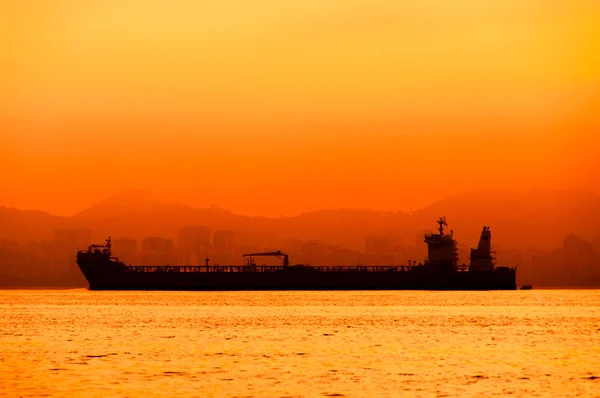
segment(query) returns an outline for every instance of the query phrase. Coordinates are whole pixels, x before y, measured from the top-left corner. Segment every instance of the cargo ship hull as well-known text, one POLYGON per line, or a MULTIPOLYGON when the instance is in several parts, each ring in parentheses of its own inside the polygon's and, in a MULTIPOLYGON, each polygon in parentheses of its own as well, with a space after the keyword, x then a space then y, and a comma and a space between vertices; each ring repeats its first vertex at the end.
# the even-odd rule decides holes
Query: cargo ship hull
POLYGON ((343 271, 315 272, 297 271, 249 272, 135 272, 133 267, 129 270, 104 270, 100 267, 87 267, 82 263, 81 269, 89 283, 89 290, 264 290, 516 290, 516 270, 510 270, 483 272, 454 271, 446 272, 429 272, 425 269, 415 269, 408 271, 343 271))

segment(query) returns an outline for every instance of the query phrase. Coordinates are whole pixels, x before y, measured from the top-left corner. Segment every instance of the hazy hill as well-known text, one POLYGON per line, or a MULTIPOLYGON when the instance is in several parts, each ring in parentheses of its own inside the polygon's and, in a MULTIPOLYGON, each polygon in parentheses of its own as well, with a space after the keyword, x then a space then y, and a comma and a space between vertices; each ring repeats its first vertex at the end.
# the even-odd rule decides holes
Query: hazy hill
POLYGON ((76 214, 72 218, 75 223, 92 229, 94 239, 101 239, 107 235, 118 236, 128 236, 140 239, 145 236, 161 236, 174 239, 178 229, 184 226, 202 225, 214 230, 225 229, 234 230, 241 240, 259 241, 262 237, 273 234, 278 220, 262 217, 248 217, 215 207, 207 208, 195 208, 162 200, 143 191, 130 191, 112 196, 76 214))
POLYGON ((90 207, 79 212, 74 215, 75 218, 112 218, 120 216, 125 216, 130 214, 149 213, 169 204, 168 202, 149 192, 142 190, 129 190, 118 192, 93 204, 90 207))
POLYGON ((21 210, 10 208, 0 206, 0 239, 20 242, 23 243, 31 240, 38 241, 52 238, 54 229, 62 227, 66 225, 66 219, 62 217, 52 215, 46 212, 31 210, 21 210))
POLYGON ((441 200, 414 213, 410 222, 406 227, 410 230, 415 230, 423 226, 429 226, 432 230, 436 225, 431 226, 431 220, 442 215, 446 215, 451 228, 455 230, 458 239, 465 240, 470 244, 476 244, 482 225, 491 226, 495 243, 513 246, 538 246, 546 248, 559 246, 566 234, 575 233, 589 239, 600 235, 600 231, 597 227, 600 223, 600 196, 578 191, 544 190, 533 190, 528 192, 494 191, 482 191, 465 193, 441 200))
POLYGON ((204 225, 214 230, 227 229, 235 231, 237 240, 254 244, 262 244, 279 240, 318 240, 363 250, 365 236, 374 235, 398 235, 409 216, 405 213, 384 212, 350 209, 333 209, 304 213, 298 216, 275 218, 242 216, 216 207, 206 208, 194 208, 187 206, 168 203, 139 191, 117 194, 76 214, 73 218, 78 225, 87 225, 99 234, 99 240, 101 234, 124 235, 138 237, 156 235, 174 238, 178 228, 187 225, 204 225))
POLYGON ((213 230, 226 229, 235 231, 238 242, 257 244, 291 239, 308 240, 319 240, 363 251, 365 237, 372 235, 394 236, 407 245, 421 245, 423 230, 434 230, 436 218, 445 215, 461 244, 475 245, 483 225, 491 225, 495 243, 511 246, 550 248, 560 245, 565 235, 575 233, 589 239, 600 235, 596 228, 600 221, 600 197, 582 192, 545 190, 528 192, 488 191, 469 192, 440 200, 411 214, 400 212, 386 212, 350 209, 332 209, 306 213, 292 217, 270 218, 239 215, 216 207, 196 208, 167 202, 141 191, 131 191, 109 197, 71 217, 57 217, 44 212, 0 208, 1 233, 0 238, 21 241, 51 238, 53 229, 63 227, 83 227, 91 229, 93 239, 101 241, 106 235, 140 237, 155 235, 175 238, 177 229, 187 225, 203 225, 213 230))

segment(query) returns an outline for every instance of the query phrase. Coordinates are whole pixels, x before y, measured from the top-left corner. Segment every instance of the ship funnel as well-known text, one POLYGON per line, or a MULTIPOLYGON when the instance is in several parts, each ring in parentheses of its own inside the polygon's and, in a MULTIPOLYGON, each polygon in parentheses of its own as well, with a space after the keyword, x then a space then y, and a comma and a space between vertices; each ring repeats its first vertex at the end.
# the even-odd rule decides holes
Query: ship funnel
POLYGON ((484 226, 482 231, 477 249, 471 249, 470 262, 470 271, 486 271, 494 269, 494 257, 491 248, 491 232, 489 227, 484 226))

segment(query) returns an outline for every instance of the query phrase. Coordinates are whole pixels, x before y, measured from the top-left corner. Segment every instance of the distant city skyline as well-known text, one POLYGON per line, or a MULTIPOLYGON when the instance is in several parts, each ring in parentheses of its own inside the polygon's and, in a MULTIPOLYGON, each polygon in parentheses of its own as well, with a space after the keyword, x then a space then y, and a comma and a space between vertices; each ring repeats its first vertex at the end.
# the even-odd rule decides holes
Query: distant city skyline
MULTIPOLYGON (((321 240, 301 239, 290 240, 279 237, 268 243, 258 244, 236 239, 235 232, 222 230, 212 231, 204 226, 196 225, 178 229, 176 240, 157 236, 145 236, 139 239, 122 236, 112 238, 113 254, 128 265, 148 265, 152 266, 173 265, 203 265, 207 263, 222 265, 242 265, 242 254, 281 250, 291 256, 292 263, 315 265, 377 265, 400 266, 422 263, 426 260, 426 252, 423 246, 423 235, 417 235, 415 243, 406 243, 396 237, 383 234, 365 236, 363 250, 354 250, 321 240)), ((93 243, 102 244, 91 240, 91 231, 85 228, 69 229, 55 229, 53 239, 28 243, 24 245, 0 239, 0 285, 15 283, 19 286, 26 286, 28 282, 47 286, 83 286, 84 282, 75 262, 76 250, 84 250, 93 243)), ((495 258, 500 259, 499 265, 517 267, 517 280, 521 283, 532 283, 538 286, 569 287, 600 287, 600 237, 588 241, 572 233, 564 237, 562 245, 551 250, 539 250, 520 247, 506 247, 492 243, 495 258)), ((474 247, 459 241, 458 247, 459 265, 469 263, 469 250, 474 247)), ((260 258, 260 264, 278 265, 279 261, 260 258)))

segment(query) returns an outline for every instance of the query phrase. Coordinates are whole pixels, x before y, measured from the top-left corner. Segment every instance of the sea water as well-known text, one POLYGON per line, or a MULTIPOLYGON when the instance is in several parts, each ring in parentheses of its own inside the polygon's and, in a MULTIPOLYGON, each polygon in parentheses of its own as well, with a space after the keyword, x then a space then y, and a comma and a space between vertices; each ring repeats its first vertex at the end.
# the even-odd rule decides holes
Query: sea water
POLYGON ((96 292, 81 290, 0 290, 0 396, 17 397, 36 396, 85 397, 126 396, 314 397, 481 396, 600 396, 600 290, 547 290, 480 292, 381 291, 373 292, 96 292))

